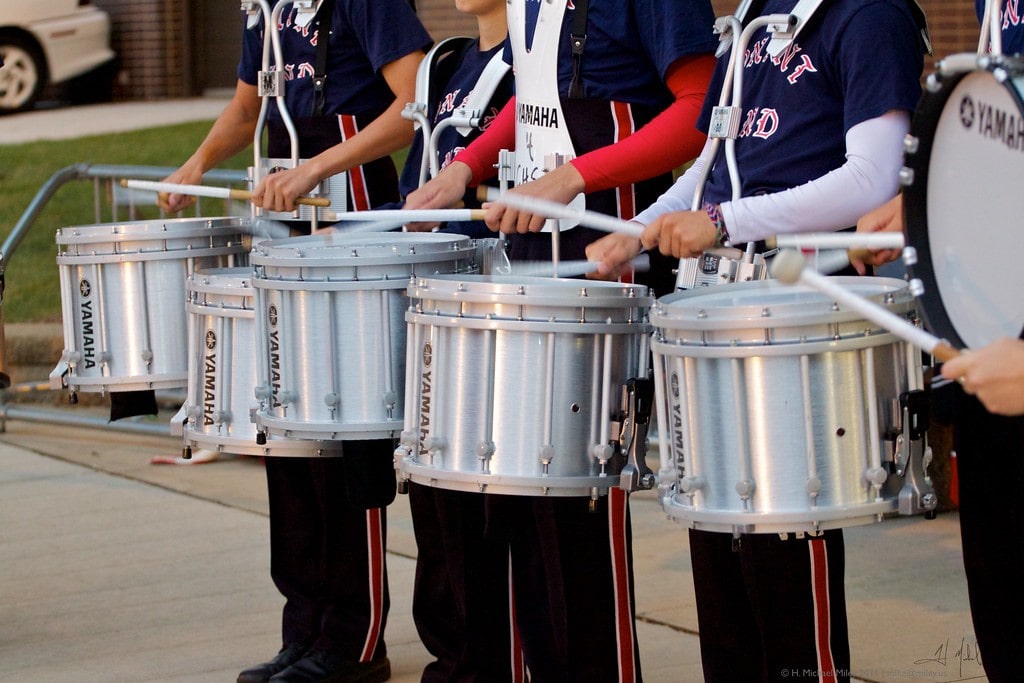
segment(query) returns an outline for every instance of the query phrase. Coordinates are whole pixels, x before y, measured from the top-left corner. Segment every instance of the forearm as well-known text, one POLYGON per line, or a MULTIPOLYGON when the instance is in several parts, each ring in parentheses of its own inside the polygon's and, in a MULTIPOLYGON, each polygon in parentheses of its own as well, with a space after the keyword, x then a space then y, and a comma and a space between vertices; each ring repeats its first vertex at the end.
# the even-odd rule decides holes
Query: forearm
POLYGON ((485 131, 456 156, 454 160, 463 163, 471 172, 471 177, 467 186, 476 186, 496 174, 495 166, 501 149, 513 150, 515 146, 515 111, 516 99, 513 95, 485 131))
POLYGON ((697 156, 706 138, 696 127, 696 121, 700 113, 715 60, 708 54, 679 60, 671 66, 666 81, 675 98, 673 103, 634 133, 621 140, 583 155, 571 162, 583 179, 588 193, 624 186, 671 171, 697 156))
POLYGON ((234 96, 216 120, 203 141, 181 168, 201 175, 247 148, 253 141, 260 108, 260 101, 255 88, 239 81, 234 96))
POLYGON ((855 225, 861 216, 891 198, 898 190, 900 169, 903 163, 902 140, 909 128, 909 113, 902 111, 894 111, 854 126, 847 134, 847 159, 844 165, 816 179, 785 191, 770 194, 747 197, 721 204, 721 211, 731 242, 738 243, 759 240, 778 234, 836 230, 855 225))

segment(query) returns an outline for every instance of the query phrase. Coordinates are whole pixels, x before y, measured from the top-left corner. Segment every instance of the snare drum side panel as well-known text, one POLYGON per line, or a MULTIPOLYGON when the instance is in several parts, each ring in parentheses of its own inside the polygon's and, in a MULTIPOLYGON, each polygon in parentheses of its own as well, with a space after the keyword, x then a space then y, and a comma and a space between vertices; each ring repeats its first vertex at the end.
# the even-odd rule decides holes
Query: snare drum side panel
POLYGON ((295 289, 275 290, 266 288, 261 305, 267 307, 267 317, 276 319, 276 325, 269 323, 270 362, 267 371, 274 386, 274 404, 260 410, 271 419, 266 421, 271 433, 313 439, 351 439, 384 438, 401 429, 404 397, 405 329, 402 318, 405 305, 396 290, 370 289, 365 290, 295 289))
POLYGON ((245 317, 220 317, 212 311, 204 315, 194 315, 191 324, 196 324, 195 347, 190 355, 189 386, 189 402, 196 417, 190 418, 188 427, 193 438, 201 444, 221 444, 223 440, 238 441, 246 446, 252 446, 255 442, 256 429, 250 419, 249 410, 254 398, 256 364, 254 355, 255 339, 255 322, 252 315, 245 317), (215 441, 204 441, 203 436, 210 437, 215 441))
MULTIPOLYGON (((773 358, 754 357, 743 360, 743 371, 746 390, 745 399, 750 446, 751 473, 755 488, 751 508, 758 512, 770 512, 783 510, 805 510, 811 507, 806 485, 809 475, 805 423, 809 415, 814 420, 815 409, 820 403, 819 397, 812 393, 812 404, 805 406, 801 376, 801 356, 785 356, 773 358)), ((812 392, 823 378, 811 375, 812 392)))
POLYGON ((332 297, 334 332, 333 336, 334 344, 332 354, 335 360, 335 386, 341 397, 339 421, 345 423, 371 423, 394 420, 397 428, 402 418, 404 398, 406 327, 403 320, 403 313, 408 304, 398 290, 359 290, 335 293, 332 297))
POLYGON ((154 261, 144 262, 144 277, 146 297, 144 312, 149 339, 148 344, 152 353, 151 371, 155 374, 179 374, 184 369, 187 377, 187 335, 186 282, 197 264, 189 258, 176 261, 154 261))
POLYGON ((590 349, 582 350, 586 357, 572 357, 574 339, 555 334, 503 331, 496 336, 495 392, 499 402, 495 415, 495 462, 500 464, 501 471, 522 476, 539 476, 545 473, 541 460, 541 447, 551 445, 554 454, 545 472, 550 476, 589 475, 591 471, 586 439, 589 433, 590 415, 590 349), (570 404, 581 406, 578 412, 572 414, 570 404))
POLYGON ((872 502, 873 495, 865 479, 869 458, 869 448, 880 435, 868 433, 868 398, 864 380, 862 357, 858 351, 845 351, 813 356, 811 364, 811 379, 814 433, 814 459, 817 476, 821 483, 821 489, 816 502, 816 508, 851 508, 872 502))
MULTIPOLYGON (((689 462, 690 476, 702 478, 705 484, 693 498, 692 507, 696 509, 729 510, 743 510, 742 502, 736 492, 736 484, 740 481, 742 464, 738 455, 747 437, 747 428, 735 413, 736 400, 730 363, 719 359, 697 358, 673 358, 672 366, 682 379, 680 390, 685 393, 685 403, 688 409, 683 417, 689 436, 685 442, 693 447, 685 455, 689 462)), ((680 499, 686 507, 690 505, 688 497, 684 496, 680 499)))
MULTIPOLYGON (((494 360, 493 341, 489 342, 487 336, 494 337, 494 332, 442 326, 428 326, 423 329, 423 345, 419 357, 431 356, 431 366, 419 374, 422 390, 430 403, 421 404, 421 413, 432 432, 444 439, 445 447, 437 452, 433 465, 440 469, 480 475, 476 480, 482 484, 485 472, 506 472, 506 460, 514 463, 500 443, 496 455, 485 461, 479 457, 478 446, 494 439, 493 421, 495 412, 517 410, 516 402, 497 399, 486 390, 494 378, 494 360), (490 412, 492 425, 489 430, 487 417, 490 412)), ((439 473, 439 479, 444 480, 444 475, 439 473)))

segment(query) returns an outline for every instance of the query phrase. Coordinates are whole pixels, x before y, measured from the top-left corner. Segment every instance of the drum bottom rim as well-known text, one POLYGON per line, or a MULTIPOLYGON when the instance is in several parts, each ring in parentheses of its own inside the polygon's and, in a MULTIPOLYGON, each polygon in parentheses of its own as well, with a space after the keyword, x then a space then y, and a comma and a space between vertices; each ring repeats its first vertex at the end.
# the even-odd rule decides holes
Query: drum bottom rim
POLYGON ((306 457, 310 458, 339 457, 343 456, 343 448, 340 443, 326 442, 314 440, 270 438, 265 445, 255 444, 255 437, 245 439, 225 437, 213 437, 187 432, 182 439, 185 446, 216 451, 220 453, 258 457, 306 457))
POLYGON ((686 506, 670 496, 662 499, 662 506, 667 516, 674 521, 696 530, 729 533, 786 533, 813 532, 856 526, 862 526, 881 522, 880 516, 898 511, 898 498, 892 498, 868 503, 826 507, 809 510, 770 512, 750 512, 711 510, 699 510, 686 506))
POLYGON ((449 490, 480 493, 537 497, 592 497, 595 492, 599 495, 605 495, 609 489, 620 486, 618 475, 594 476, 552 476, 546 477, 497 474, 471 473, 422 465, 406 457, 400 463, 401 478, 421 485, 449 490), (479 478, 486 478, 482 483, 479 478))
POLYGON ((291 440, 329 441, 370 440, 391 438, 398 439, 404 426, 404 419, 400 418, 390 420, 357 422, 303 422, 270 417, 263 413, 256 413, 256 424, 273 436, 291 440))
POLYGON ((143 379, 139 376, 127 376, 123 378, 113 377, 100 377, 92 378, 68 375, 65 387, 68 391, 84 393, 112 393, 128 391, 138 391, 187 388, 187 377, 183 375, 179 376, 175 375, 158 377, 154 376, 148 379, 143 379))

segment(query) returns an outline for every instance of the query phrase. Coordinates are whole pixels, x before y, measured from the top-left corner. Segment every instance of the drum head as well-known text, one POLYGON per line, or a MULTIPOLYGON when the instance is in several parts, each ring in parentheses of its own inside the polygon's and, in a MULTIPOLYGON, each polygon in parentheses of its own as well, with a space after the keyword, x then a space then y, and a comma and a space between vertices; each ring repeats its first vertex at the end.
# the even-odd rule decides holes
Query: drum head
POLYGON ((917 142, 917 150, 907 152, 905 163, 912 172, 912 181, 904 190, 907 244, 917 249, 917 263, 907 265, 911 275, 922 282, 921 306, 925 322, 932 332, 959 347, 980 347, 1001 336, 1019 337, 1024 327, 1024 297, 1020 296, 1021 265, 1016 261, 1024 246, 1018 202, 1024 187, 1024 108, 1020 93, 1023 78, 1007 66, 1001 66, 950 75, 933 75, 913 121, 910 142, 917 142))

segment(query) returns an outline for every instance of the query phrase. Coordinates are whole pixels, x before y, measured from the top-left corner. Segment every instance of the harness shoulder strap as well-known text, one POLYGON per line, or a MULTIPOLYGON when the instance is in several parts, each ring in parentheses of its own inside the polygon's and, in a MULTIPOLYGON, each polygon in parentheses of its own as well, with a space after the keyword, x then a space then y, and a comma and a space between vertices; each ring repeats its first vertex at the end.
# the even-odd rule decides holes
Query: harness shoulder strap
POLYGON ((582 98, 584 94, 582 78, 582 61, 587 39, 587 29, 589 0, 576 0, 572 26, 570 35, 571 43, 571 51, 573 59, 573 74, 570 84, 568 96, 572 98, 582 98))
MULTIPOLYGON (((509 64, 504 60, 502 52, 498 51, 490 60, 482 72, 468 97, 466 105, 468 109, 481 111, 486 107, 511 68, 509 64)), ((468 127, 458 126, 457 129, 463 137, 469 136, 473 129, 468 127)))
POLYGON ((314 95, 312 116, 323 116, 326 99, 325 90, 326 86, 328 53, 335 0, 324 0, 317 13, 318 29, 318 40, 316 52, 316 60, 313 81, 314 95))

